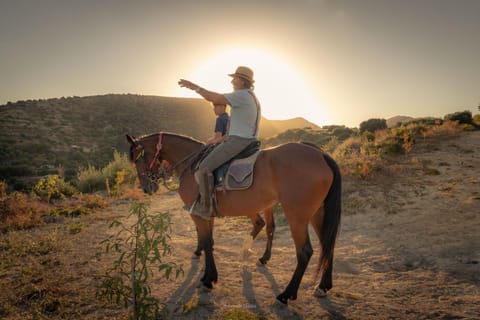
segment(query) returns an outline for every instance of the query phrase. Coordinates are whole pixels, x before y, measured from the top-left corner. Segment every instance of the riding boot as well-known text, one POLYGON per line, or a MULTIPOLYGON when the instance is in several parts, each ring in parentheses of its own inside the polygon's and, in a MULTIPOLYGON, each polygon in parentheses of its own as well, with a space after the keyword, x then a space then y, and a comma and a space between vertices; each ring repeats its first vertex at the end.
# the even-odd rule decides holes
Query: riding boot
POLYGON ((210 220, 211 216, 212 203, 213 181, 213 177, 212 173, 208 170, 204 170, 203 172, 199 172, 195 175, 198 179, 200 196, 200 200, 198 204, 194 208, 192 213, 198 215, 206 220, 210 220))

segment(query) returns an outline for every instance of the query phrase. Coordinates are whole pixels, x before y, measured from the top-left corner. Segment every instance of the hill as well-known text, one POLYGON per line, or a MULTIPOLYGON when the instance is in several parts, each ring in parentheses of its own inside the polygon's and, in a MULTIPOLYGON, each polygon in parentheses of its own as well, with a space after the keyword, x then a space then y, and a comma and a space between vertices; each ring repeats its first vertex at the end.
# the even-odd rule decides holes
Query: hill
POLYGON ((292 129, 300 128, 304 128, 319 129, 320 127, 300 117, 286 120, 268 120, 264 118, 262 122, 261 137, 266 138, 274 136, 279 133, 292 129))
MULTIPOLYGON (((30 179, 64 170, 67 178, 74 177, 78 168, 93 165, 97 167, 103 166, 113 158, 113 151, 128 152, 124 134, 130 133, 137 136, 162 130, 182 133, 204 141, 212 134, 215 116, 209 103, 202 99, 134 95, 130 94, 110 94, 97 96, 58 98, 43 100, 20 101, 0 106, 0 180, 6 180, 16 188, 22 188, 30 179)), ((300 117, 292 120, 274 121, 263 118, 261 122, 260 137, 273 136, 287 129, 313 125, 300 117)))

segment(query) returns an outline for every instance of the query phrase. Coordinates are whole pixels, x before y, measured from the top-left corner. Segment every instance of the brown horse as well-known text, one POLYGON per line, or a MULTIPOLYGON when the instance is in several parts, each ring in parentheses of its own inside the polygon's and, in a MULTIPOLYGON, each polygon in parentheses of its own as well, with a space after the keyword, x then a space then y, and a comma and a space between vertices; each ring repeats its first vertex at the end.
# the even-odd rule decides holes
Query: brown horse
MULTIPOLYGON (((278 300, 285 304, 297 298, 298 289, 313 252, 308 232, 308 223, 312 225, 320 241, 321 252, 317 272, 321 272, 321 280, 315 291, 316 296, 324 295, 332 286, 332 274, 334 247, 340 222, 341 210, 341 176, 338 166, 330 156, 310 145, 299 143, 287 143, 271 149, 262 150, 257 159, 254 170, 254 182, 250 188, 242 191, 217 192, 218 210, 222 216, 248 216, 253 222, 258 212, 272 207, 277 203, 281 203, 296 247, 297 265, 293 275, 285 290, 277 296, 278 300)), ((198 189, 191 167, 191 161, 205 145, 201 142, 182 135, 161 132, 136 139, 127 135, 127 139, 131 145, 130 156, 135 163, 141 185, 145 192, 151 194, 159 188, 154 177, 158 169, 158 165, 161 160, 167 160, 179 178, 179 195, 186 206, 192 206, 198 195, 198 189)), ((218 276, 213 254, 213 219, 207 221, 195 215, 191 216, 197 227, 199 244, 205 255, 205 270, 201 281, 208 288, 212 288, 212 283, 217 282, 218 276)))
MULTIPOLYGON (((257 236, 266 224, 267 241, 266 244, 266 248, 263 255, 258 261, 263 265, 267 264, 271 256, 271 252, 275 227, 275 222, 273 216, 273 207, 269 208, 265 208, 263 212, 265 220, 258 213, 254 216, 250 216, 252 224, 252 230, 250 234, 252 236, 252 240, 255 240, 257 236)), ((173 190, 164 182, 171 177, 172 173, 172 166, 166 159, 162 159, 159 170, 161 178, 163 181, 167 189, 173 190)), ((201 242, 199 238, 197 238, 197 247, 194 253, 194 258, 200 257, 202 251, 201 242)), ((194 158, 192 155, 192 159, 194 158)))

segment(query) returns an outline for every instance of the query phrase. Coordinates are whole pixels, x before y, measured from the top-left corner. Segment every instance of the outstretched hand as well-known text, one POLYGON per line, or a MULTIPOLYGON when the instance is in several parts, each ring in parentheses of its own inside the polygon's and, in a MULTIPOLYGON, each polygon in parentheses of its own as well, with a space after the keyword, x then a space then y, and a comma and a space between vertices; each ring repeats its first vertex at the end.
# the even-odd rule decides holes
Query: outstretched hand
POLYGON ((180 79, 178 82, 179 86, 181 87, 185 87, 192 90, 195 90, 200 87, 199 86, 189 81, 184 79, 180 79))

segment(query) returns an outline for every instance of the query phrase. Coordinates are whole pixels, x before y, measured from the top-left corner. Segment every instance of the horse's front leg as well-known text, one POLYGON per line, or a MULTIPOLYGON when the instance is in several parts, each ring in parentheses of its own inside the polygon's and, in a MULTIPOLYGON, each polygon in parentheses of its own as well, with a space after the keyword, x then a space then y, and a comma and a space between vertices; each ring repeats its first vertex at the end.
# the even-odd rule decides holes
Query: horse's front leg
MULTIPOLYGON (((197 247, 195 251, 194 250, 194 254, 193 258, 195 258, 195 259, 200 257, 202 253, 203 248, 204 249, 201 244, 200 236, 198 231, 198 227, 196 225, 197 241, 197 247)), ((211 220, 211 224, 213 229, 214 218, 212 216, 211 220)), ((212 247, 214 243, 212 239, 212 247)), ((193 221, 193 217, 192 215, 192 219, 193 221)))
POLYGON ((205 253, 205 269, 203 277, 202 276, 201 281, 206 287, 211 289, 213 287, 212 283, 216 283, 218 279, 217 271, 213 255, 213 218, 209 221, 203 219, 196 215, 192 215, 192 218, 197 228, 198 239, 199 243, 199 247, 203 249, 205 253))
POLYGON ((264 215, 266 223, 267 240, 266 249, 263 255, 259 260, 262 265, 264 265, 267 263, 271 256, 271 254, 273 239, 275 228, 275 223, 273 215, 273 207, 271 207, 264 210, 264 215))

